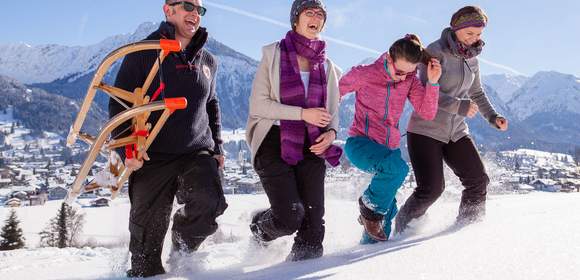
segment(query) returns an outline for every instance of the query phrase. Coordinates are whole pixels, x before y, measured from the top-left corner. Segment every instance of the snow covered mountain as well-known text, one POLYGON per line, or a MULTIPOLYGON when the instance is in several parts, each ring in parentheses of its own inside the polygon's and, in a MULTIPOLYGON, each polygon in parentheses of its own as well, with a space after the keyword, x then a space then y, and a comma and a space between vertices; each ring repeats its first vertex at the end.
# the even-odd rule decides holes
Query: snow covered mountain
MULTIPOLYGON (((29 88, 15 80, 11 78, 0 76, 0 107, 0 111, 6 111, 10 106, 13 111, 14 119, 18 121, 26 127, 36 132, 46 131, 55 132, 63 134, 68 132, 69 128, 73 121, 80 106, 77 101, 64 97, 51 94, 41 89, 35 88, 29 88)), ((94 132, 105 120, 106 113, 98 108, 93 108, 88 115, 85 126, 87 132, 94 132)))
POLYGON ((509 102, 512 98, 515 92, 521 88, 529 79, 528 77, 515 75, 505 74, 494 74, 482 76, 483 83, 489 86, 494 89, 497 93, 500 99, 505 103, 509 102))
MULTIPOLYGON (((580 112, 580 79, 571 75, 562 74, 555 72, 540 72, 531 78, 509 75, 491 75, 482 77, 486 91, 496 109, 510 120, 510 130, 504 133, 494 130, 480 116, 470 121, 471 131, 478 142, 492 149, 509 149, 524 147, 566 152, 574 148, 580 135, 580 123, 571 121, 579 118, 580 112)), ((30 88, 40 88, 49 93, 57 94, 75 100, 81 100, 98 64, 107 53, 121 45, 140 40, 156 29, 158 25, 154 23, 144 23, 138 27, 134 33, 110 37, 95 45, 84 47, 73 47, 46 45, 34 47, 25 45, 0 45, 0 72, 30 84, 30 88)), ((247 118, 249 97, 252 83, 258 62, 210 38, 206 46, 219 60, 217 88, 222 110, 223 124, 225 128, 236 129, 244 127, 247 118)), ((341 105, 340 117, 342 130, 340 134, 341 140, 346 137, 346 129, 350 126, 354 112, 354 96, 348 96, 341 105)), ((107 96, 103 94, 98 94, 96 100, 102 110, 106 112, 107 96)), ((112 83, 120 65, 115 65, 105 78, 108 83, 112 83)), ((405 128, 411 108, 407 108, 401 120, 401 128, 405 128)), ((376 58, 368 58, 360 63, 372 63, 376 58)))
POLYGON ((580 78, 570 75, 554 72, 540 72, 535 75, 515 93, 513 98, 507 104, 515 120, 520 122, 529 129, 530 134, 540 140, 552 143, 567 143, 573 145, 578 145, 578 140, 580 137, 580 112, 580 78))
MULTIPOLYGON (((77 100, 83 99, 87 88, 98 65, 109 52, 123 45, 143 39, 158 28, 158 23, 142 23, 134 33, 112 36, 95 45, 83 47, 73 47, 53 45, 30 46, 23 44, 0 45, 0 73, 45 90, 49 92, 77 100)), ((222 105, 223 126, 227 128, 238 128, 244 126, 246 121, 251 84, 258 62, 210 38, 205 47, 216 56, 219 62, 219 68, 217 86, 218 96, 222 105)), ((105 77, 105 82, 112 83, 120 67, 118 62, 105 77)), ((106 111, 108 98, 105 94, 98 94, 95 101, 106 111)))
POLYGON ((515 115, 520 120, 525 120, 539 113, 565 113, 580 114, 580 78, 571 75, 550 71, 552 72, 540 72, 535 75, 518 90, 514 93, 514 97, 507 104, 515 115))
POLYGON ((95 70, 104 57, 111 51, 122 45, 132 42, 140 40, 147 36, 156 24, 150 23, 144 23, 138 27, 136 31, 132 34, 117 35, 108 38, 97 44, 86 46, 77 46, 71 47, 52 44, 47 45, 31 46, 24 43, 16 44, 0 45, 0 74, 14 78, 21 82, 29 84, 34 83, 47 83, 59 79, 67 78, 71 81, 83 75, 95 70))

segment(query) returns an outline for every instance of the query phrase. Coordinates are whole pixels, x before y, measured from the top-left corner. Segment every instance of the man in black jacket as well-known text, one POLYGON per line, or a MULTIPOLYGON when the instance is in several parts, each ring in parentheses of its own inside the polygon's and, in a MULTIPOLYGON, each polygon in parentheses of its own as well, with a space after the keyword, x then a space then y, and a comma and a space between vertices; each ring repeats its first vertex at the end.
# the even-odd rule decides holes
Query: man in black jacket
MULTIPOLYGON (((217 230, 216 218, 227 209, 218 170, 224 163, 221 146, 221 127, 219 106, 215 88, 217 63, 214 57, 203 48, 208 36, 206 29, 200 26, 201 18, 206 12, 200 0, 189 0, 185 1, 165 0, 163 8, 166 18, 157 31, 149 35, 145 40, 175 39, 180 41, 183 51, 168 56, 160 68, 161 74, 153 82, 147 94, 151 97, 160 86, 160 76, 166 87, 159 98, 186 97, 188 101, 187 108, 173 113, 143 158, 147 161, 137 161, 134 157, 125 159, 126 166, 134 171, 129 179, 129 193, 131 204, 129 229, 130 234, 131 269, 126 273, 130 277, 146 277, 164 273, 161 257, 164 237, 169 225, 174 197, 183 205, 173 216, 172 239, 174 252, 190 253, 196 250, 203 241, 217 230)), ((131 54, 125 57, 115 83, 116 87, 131 91, 143 84, 152 66, 157 59, 157 51, 145 51, 131 54)), ((112 98, 109 103, 109 115, 113 117, 125 108, 112 98)), ((131 132, 128 123, 112 133, 117 137, 131 132)), ((161 113, 152 113, 149 121, 154 125, 161 113)))

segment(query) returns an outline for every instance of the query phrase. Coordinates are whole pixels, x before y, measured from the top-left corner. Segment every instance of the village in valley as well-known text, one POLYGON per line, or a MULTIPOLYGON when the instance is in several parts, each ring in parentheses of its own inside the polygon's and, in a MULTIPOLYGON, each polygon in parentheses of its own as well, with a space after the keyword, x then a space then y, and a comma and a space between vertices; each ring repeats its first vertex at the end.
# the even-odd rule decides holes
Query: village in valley
MULTIPOLYGON (((12 118, 11 108, 0 114, 0 205, 6 207, 20 207, 42 205, 50 200, 61 200, 65 198, 68 189, 73 182, 84 157, 87 147, 80 144, 67 148, 63 137, 55 133, 31 131, 12 118)), ((489 152, 483 156, 487 162, 494 162, 487 168, 492 178, 492 189, 497 193, 526 193, 535 191, 552 192, 580 192, 580 170, 577 157, 566 154, 545 152, 525 149, 511 151, 489 152)), ((244 131, 224 131, 224 146, 228 152, 226 166, 223 171, 222 178, 225 193, 230 195, 241 194, 255 194, 263 192, 260 182, 249 161, 249 155, 244 138, 244 131)), ((340 167, 327 170, 327 183, 343 185, 346 189, 357 180, 366 178, 364 174, 349 166, 348 162, 344 162, 340 167)), ((111 195, 108 189, 101 189, 91 193, 85 193, 80 197, 89 202, 86 206, 107 206, 111 195)), ((95 165, 88 177, 88 181, 105 166, 105 159, 101 158, 95 165)), ((404 185, 406 189, 414 188, 414 178, 411 171, 404 185)), ((124 187, 120 196, 126 196, 127 191, 124 187)))

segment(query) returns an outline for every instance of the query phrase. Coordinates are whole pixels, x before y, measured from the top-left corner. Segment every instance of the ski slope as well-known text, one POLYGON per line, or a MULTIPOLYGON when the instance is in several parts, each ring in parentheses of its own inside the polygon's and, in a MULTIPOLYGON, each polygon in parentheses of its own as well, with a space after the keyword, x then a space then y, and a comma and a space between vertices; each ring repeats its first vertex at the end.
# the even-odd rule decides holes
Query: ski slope
MULTIPOLYGON (((453 223, 458 204, 454 199, 438 202, 431 208, 427 217, 413 223, 413 229, 402 236, 397 236, 388 242, 376 245, 357 245, 362 228, 356 223, 357 205, 353 200, 327 199, 325 255, 320 259, 295 263, 284 262, 292 243, 291 236, 277 240, 266 250, 250 245, 248 226, 251 211, 267 206, 267 198, 263 195, 239 195, 227 197, 230 207, 219 220, 220 230, 206 242, 191 259, 180 260, 191 264, 179 267, 166 266, 167 274, 153 279, 488 279, 578 279, 580 270, 580 193, 545 193, 536 192, 525 195, 490 196, 486 221, 463 228, 454 227, 453 223)), ((0 279, 123 279, 128 257, 127 252, 128 237, 127 222, 129 206, 127 200, 119 199, 109 208, 82 208, 86 215, 86 223, 83 237, 105 247, 76 249, 36 248, 0 252, 0 279)), ((38 241, 36 234, 57 211, 58 202, 52 202, 42 207, 19 208, 18 213, 28 246, 35 247, 38 241)), ((8 213, 8 208, 0 208, 0 218, 4 220, 8 213)), ((169 252, 164 252, 164 261, 167 261, 169 252)))

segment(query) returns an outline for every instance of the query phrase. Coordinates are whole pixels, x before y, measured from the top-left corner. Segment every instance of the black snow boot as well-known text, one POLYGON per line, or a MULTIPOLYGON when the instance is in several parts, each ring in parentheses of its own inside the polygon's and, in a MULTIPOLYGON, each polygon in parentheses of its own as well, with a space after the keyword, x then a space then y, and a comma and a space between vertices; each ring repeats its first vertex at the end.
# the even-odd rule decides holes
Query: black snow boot
POLYGON ((129 269, 126 273, 127 278, 143 278, 150 277, 158 275, 165 274, 165 271, 163 267, 156 267, 152 268, 133 268, 129 269))
POLYGON ((132 267, 126 273, 127 278, 140 278, 151 277, 157 275, 164 274, 165 271, 161 263, 160 255, 152 256, 137 255, 133 255, 131 258, 132 267))
POLYGON ((250 230, 252 234, 251 238, 253 242, 257 244, 260 247, 266 248, 270 243, 273 239, 264 232, 259 226, 259 222, 262 215, 268 211, 267 208, 266 210, 258 211, 254 213, 253 214, 252 220, 250 226, 250 230))
POLYGON ((322 244, 311 244, 304 242, 299 241, 295 241, 292 247, 292 249, 286 260, 294 262, 317 258, 321 257, 323 254, 323 248, 322 244))

